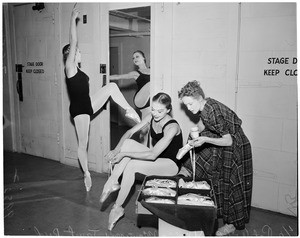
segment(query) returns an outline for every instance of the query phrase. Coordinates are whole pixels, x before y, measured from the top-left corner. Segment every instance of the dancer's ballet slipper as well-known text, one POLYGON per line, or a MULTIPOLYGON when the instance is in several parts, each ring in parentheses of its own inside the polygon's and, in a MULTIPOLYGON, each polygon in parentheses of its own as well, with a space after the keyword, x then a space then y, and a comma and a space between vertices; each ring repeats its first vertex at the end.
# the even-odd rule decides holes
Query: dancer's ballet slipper
POLYGON ((107 190, 103 190, 103 191, 100 197, 100 203, 102 203, 108 198, 111 193, 120 189, 120 185, 117 183, 118 184, 114 184, 107 190))
POLYGON ((92 182, 91 178, 90 173, 85 173, 84 178, 84 182, 86 189, 87 192, 89 192, 92 186, 92 182))
POLYGON ((124 208, 121 206, 116 205, 118 204, 114 204, 114 206, 113 206, 111 211, 109 215, 108 230, 110 230, 111 231, 114 227, 117 222, 124 214, 124 208))
POLYGON ((179 150, 176 156, 176 157, 178 160, 182 159, 185 154, 193 148, 190 144, 187 143, 187 144, 180 149, 179 150))
POLYGON ((139 116, 135 110, 131 108, 127 108, 126 111, 125 117, 126 115, 126 117, 131 119, 137 123, 140 123, 141 121, 140 117, 139 116))
POLYGON ((236 230, 235 226, 232 224, 225 224, 225 225, 219 228, 216 233, 216 236, 224 236, 228 235, 232 233, 236 230))

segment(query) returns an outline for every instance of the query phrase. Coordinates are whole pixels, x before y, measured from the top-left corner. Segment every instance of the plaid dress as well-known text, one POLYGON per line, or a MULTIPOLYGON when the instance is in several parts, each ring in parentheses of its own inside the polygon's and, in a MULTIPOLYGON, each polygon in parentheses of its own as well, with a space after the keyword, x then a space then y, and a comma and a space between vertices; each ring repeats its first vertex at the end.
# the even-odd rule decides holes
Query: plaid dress
MULTIPOLYGON (((238 229, 245 229, 245 223, 249 223, 252 189, 253 170, 251 146, 241 127, 242 122, 231 109, 219 102, 208 97, 204 109, 198 114, 205 127, 204 131, 201 132, 201 136, 205 136, 215 138, 219 138, 226 134, 230 134, 233 142, 231 146, 226 146, 222 147, 211 144, 205 143, 201 147, 195 148, 196 156, 196 170, 195 175, 197 180, 201 180, 201 178, 207 178, 212 180, 216 198, 218 210, 218 217, 223 217, 224 223, 232 224, 238 229)), ((190 158, 184 162, 184 165, 191 173, 192 169, 190 158)))

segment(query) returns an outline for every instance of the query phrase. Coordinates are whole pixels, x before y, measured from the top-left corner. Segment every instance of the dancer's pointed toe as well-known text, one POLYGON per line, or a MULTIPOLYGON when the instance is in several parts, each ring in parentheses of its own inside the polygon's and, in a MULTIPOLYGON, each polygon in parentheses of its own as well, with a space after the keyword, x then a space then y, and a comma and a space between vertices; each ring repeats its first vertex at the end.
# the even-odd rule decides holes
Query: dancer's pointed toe
POLYGON ((131 119, 137 123, 140 123, 141 121, 140 117, 139 116, 135 110, 131 108, 128 108, 126 111, 125 117, 126 115, 126 117, 131 119))
POLYGON ((124 208, 121 206, 119 206, 116 204, 115 203, 109 215, 108 230, 111 231, 114 227, 119 219, 124 216, 124 208))
POLYGON ((90 173, 86 173, 84 176, 84 181, 85 187, 87 192, 89 192, 92 186, 92 182, 91 178, 90 173))
POLYGON ((101 203, 102 203, 108 198, 111 193, 120 189, 120 185, 117 183, 118 184, 114 184, 107 190, 106 191, 104 190, 101 195, 99 200, 100 202, 101 203))

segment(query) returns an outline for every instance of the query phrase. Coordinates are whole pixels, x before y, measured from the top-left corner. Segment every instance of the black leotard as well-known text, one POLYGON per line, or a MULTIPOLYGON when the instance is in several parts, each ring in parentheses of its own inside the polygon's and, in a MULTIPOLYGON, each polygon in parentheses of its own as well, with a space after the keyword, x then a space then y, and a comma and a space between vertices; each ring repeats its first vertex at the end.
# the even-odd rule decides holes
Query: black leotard
POLYGON ((89 77, 83 72, 78 68, 77 72, 73 77, 69 78, 66 75, 66 82, 69 95, 70 99, 70 105, 69 109, 70 113, 73 118, 77 116, 77 115, 84 114, 93 115, 93 111, 89 94, 89 77))
MULTIPOLYGON (((180 134, 176 135, 172 140, 168 147, 157 157, 160 158, 168 158, 174 161, 180 170, 181 167, 181 163, 180 160, 177 160, 176 157, 178 151, 183 145, 183 140, 182 133, 180 130, 180 134)), ((156 133, 153 128, 152 125, 153 120, 152 118, 150 125, 150 132, 151 134, 153 147, 160 139, 162 139, 164 135, 164 130, 167 125, 171 123, 176 123, 178 124, 176 120, 172 119, 170 120, 163 126, 162 131, 161 133, 156 133)))
MULTIPOLYGON (((134 100, 133 101, 135 102, 135 98, 137 94, 142 88, 144 86, 148 83, 150 82, 150 75, 146 74, 144 74, 138 70, 136 71, 139 73, 139 77, 136 80, 137 85, 138 87, 137 91, 134 96, 134 100)), ((144 106, 139 108, 136 104, 135 105, 137 108, 141 110, 142 109, 146 108, 150 106, 150 91, 149 94, 149 98, 147 102, 144 106)))

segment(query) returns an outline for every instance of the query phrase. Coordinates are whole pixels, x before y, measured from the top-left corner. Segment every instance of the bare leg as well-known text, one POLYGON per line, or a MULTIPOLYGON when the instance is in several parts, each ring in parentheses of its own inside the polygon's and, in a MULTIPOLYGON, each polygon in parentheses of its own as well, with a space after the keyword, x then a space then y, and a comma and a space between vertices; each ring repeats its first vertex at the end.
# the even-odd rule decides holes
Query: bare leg
MULTIPOLYGON (((126 167, 131 158, 127 157, 124 157, 120 162, 115 165, 111 175, 105 185, 103 191, 106 191, 111 186, 118 183, 118 180, 121 175, 126 167)), ((126 139, 123 144, 120 150, 122 152, 140 152, 149 151, 149 148, 131 139, 126 139)))
POLYGON ((125 110, 126 110, 126 114, 131 114, 127 116, 139 123, 140 119, 138 115, 135 111, 128 103, 121 92, 120 91, 118 87, 115 83, 109 83, 96 92, 92 97, 91 95, 91 100, 92 106, 94 113, 101 109, 105 103, 109 98, 110 97, 119 105, 125 110))
POLYGON ((150 106, 146 108, 140 110, 142 115, 142 119, 144 119, 151 111, 150 106))
POLYGON ((135 175, 137 172, 146 175, 154 175, 173 176, 177 174, 178 170, 178 168, 176 164, 170 159, 163 158, 159 158, 155 161, 130 160, 130 161, 127 165, 123 173, 123 177, 121 185, 121 190, 120 190, 117 198, 116 203, 118 206, 122 206, 128 195, 132 186, 133 186, 135 179, 135 175))
MULTIPOLYGON (((140 143, 144 144, 142 145, 147 145, 148 143, 148 139, 150 139, 149 136, 149 127, 145 128, 144 128, 140 131, 139 138, 140 143)), ((142 115, 142 119, 143 119, 151 112, 150 107, 148 107, 140 110, 142 115)))
POLYGON ((124 171, 121 185, 121 189, 119 192, 118 197, 109 215, 108 230, 112 230, 115 225, 120 218, 124 215, 124 209, 122 206, 129 193, 131 188, 134 183, 135 177, 135 173, 138 172, 147 175, 160 175, 171 176, 176 174, 178 170, 177 165, 170 159, 160 158, 154 161, 130 160, 127 165, 124 171))
MULTIPOLYGON (((178 169, 177 165, 170 159, 160 158, 155 161, 146 161, 138 160, 127 158, 122 158, 125 159, 127 163, 126 163, 125 167, 123 166, 114 170, 116 174, 120 174, 121 171, 123 171, 123 177, 121 185, 121 189, 119 192, 116 202, 113 207, 109 215, 108 229, 112 230, 116 223, 124 214, 124 209, 122 206, 129 193, 131 188, 134 183, 135 178, 135 174, 138 172, 147 175, 164 175, 169 176, 177 174, 178 169)), ((149 150, 149 148, 143 145, 132 140, 127 140, 123 149, 128 149, 128 151, 142 151, 149 150)))
POLYGON ((88 170, 88 162, 87 151, 88 137, 90 121, 90 116, 86 114, 81 114, 83 115, 79 115, 74 118, 75 126, 78 138, 78 152, 77 150, 79 160, 85 176, 85 185, 88 192, 89 190, 92 185, 90 174, 88 170))

